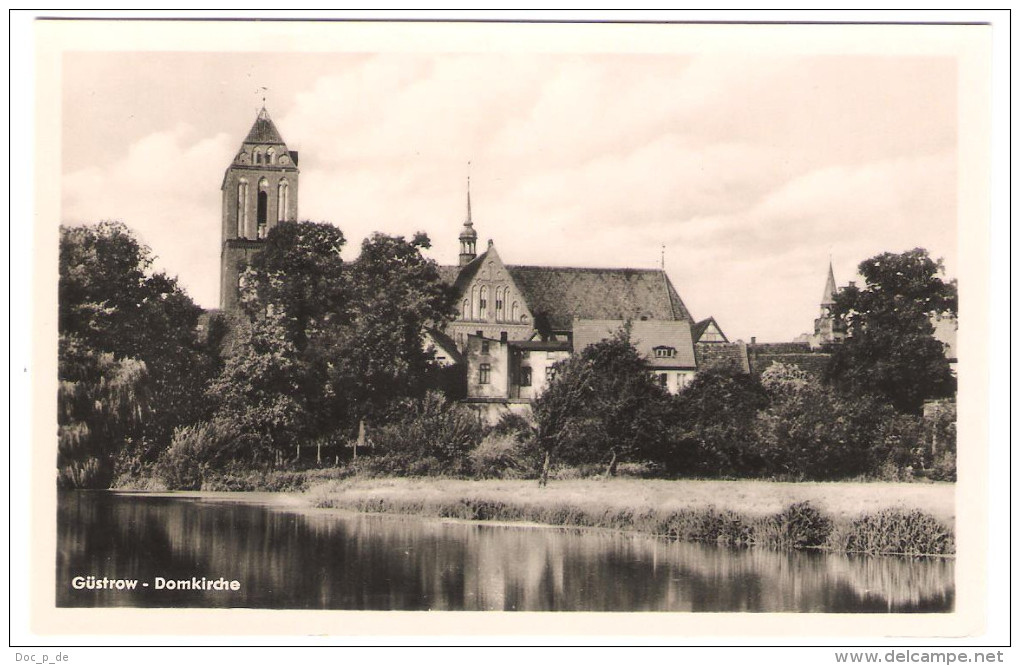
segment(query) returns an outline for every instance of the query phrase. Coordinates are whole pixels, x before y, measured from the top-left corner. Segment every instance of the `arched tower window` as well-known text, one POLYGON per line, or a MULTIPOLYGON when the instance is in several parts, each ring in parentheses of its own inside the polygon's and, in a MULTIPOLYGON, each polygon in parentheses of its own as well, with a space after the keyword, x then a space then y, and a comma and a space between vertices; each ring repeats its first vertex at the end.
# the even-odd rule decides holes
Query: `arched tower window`
POLYGON ((479 319, 485 320, 487 316, 488 286, 482 286, 479 295, 479 319))
POLYGON ((259 180, 257 200, 257 238, 261 239, 266 237, 267 230, 268 202, 268 180, 264 177, 259 180))
POLYGON ((267 150, 267 163, 273 165, 271 164, 275 164, 275 151, 272 147, 267 150))
POLYGON ((289 185, 286 179, 280 179, 278 186, 277 196, 278 214, 277 218, 279 222, 287 221, 287 213, 289 201, 289 185))
POLYGON ((248 184, 247 180, 241 179, 238 184, 236 214, 236 236, 240 238, 246 237, 247 214, 248 184))

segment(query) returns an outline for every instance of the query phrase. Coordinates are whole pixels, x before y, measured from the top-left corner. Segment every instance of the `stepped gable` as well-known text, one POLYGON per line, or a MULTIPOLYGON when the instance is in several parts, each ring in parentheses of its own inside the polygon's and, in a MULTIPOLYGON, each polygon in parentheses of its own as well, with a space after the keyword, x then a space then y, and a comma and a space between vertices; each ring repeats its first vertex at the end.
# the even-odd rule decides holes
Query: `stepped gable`
MULTIPOLYGON (((605 320, 692 320, 689 313, 664 271, 647 269, 579 268, 508 265, 507 268, 535 316, 536 322, 543 321, 551 331, 568 331, 572 329, 574 319, 605 320)), ((464 268, 466 273, 471 267, 473 262, 464 268)))

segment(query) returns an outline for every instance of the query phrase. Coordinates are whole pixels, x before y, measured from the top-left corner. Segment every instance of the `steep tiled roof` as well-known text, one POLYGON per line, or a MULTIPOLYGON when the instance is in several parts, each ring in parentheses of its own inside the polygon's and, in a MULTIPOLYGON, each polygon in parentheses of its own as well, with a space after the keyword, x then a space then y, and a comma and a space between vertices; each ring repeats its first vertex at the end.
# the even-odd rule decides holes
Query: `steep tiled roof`
MULTIPOLYGON (((651 367, 662 368, 696 368, 696 363, 691 335, 690 325, 689 321, 638 320, 632 322, 630 338, 633 345, 646 360, 651 367), (654 350, 657 347, 670 347, 675 349, 675 357, 656 357, 654 350)), ((573 346, 576 353, 588 346, 613 335, 624 324, 624 320, 592 320, 578 319, 573 322, 573 346)))
POLYGON ((454 285, 460 272, 461 266, 439 265, 438 268, 441 280, 446 284, 450 286, 454 285))
POLYGON ((746 346, 743 342, 729 343, 708 342, 695 344, 695 354, 699 371, 722 368, 728 368, 747 373, 750 369, 746 346))
POLYGON ((268 113, 264 107, 259 113, 257 118, 243 143, 272 144, 284 144, 283 139, 272 121, 269 117, 268 113))
POLYGON ((523 294, 538 323, 545 322, 550 330, 570 330, 574 319, 609 320, 632 319, 636 321, 644 317, 650 320, 690 320, 691 316, 664 271, 643 269, 571 268, 510 265, 508 269, 517 286, 523 294))
POLYGON ((459 351, 453 339, 438 329, 428 329, 427 334, 431 339, 432 343, 437 347, 437 351, 442 351, 453 363, 458 364, 463 363, 463 356, 459 351))

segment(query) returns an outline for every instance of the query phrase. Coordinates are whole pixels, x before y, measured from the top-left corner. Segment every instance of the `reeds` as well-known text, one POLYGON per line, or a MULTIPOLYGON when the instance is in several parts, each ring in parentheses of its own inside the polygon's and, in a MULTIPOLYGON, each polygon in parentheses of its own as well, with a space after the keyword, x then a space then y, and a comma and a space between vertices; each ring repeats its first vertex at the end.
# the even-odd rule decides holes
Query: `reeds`
POLYGON ((405 514, 437 518, 508 522, 529 522, 556 526, 615 529, 645 533, 677 541, 712 543, 735 547, 755 546, 779 549, 817 549, 829 551, 877 554, 948 555, 956 552, 952 531, 932 516, 917 510, 907 512, 889 509, 851 519, 836 520, 825 515, 809 502, 794 503, 773 515, 751 515, 712 506, 666 510, 581 505, 559 500, 547 502, 505 500, 464 496, 427 497, 372 495, 348 492, 344 482, 333 482, 314 489, 310 496, 315 506, 373 513, 405 514))

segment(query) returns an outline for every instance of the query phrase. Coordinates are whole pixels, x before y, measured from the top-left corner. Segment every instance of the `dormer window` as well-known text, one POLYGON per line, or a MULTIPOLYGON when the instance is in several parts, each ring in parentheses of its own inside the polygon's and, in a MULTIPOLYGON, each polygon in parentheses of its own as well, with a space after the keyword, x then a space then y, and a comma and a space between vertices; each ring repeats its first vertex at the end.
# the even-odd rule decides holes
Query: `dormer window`
POLYGON ((653 350, 655 358, 676 358, 676 350, 674 347, 664 346, 656 346, 653 350))

